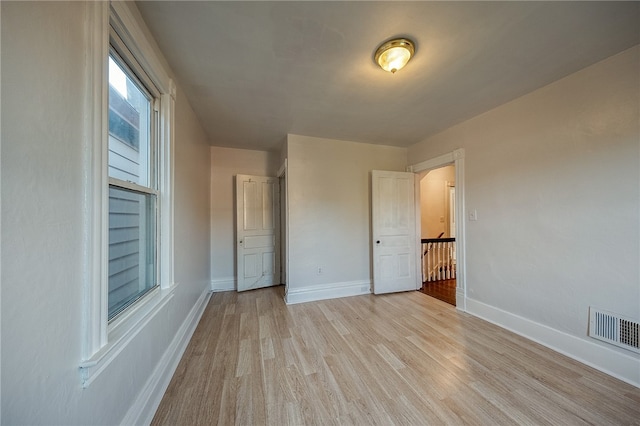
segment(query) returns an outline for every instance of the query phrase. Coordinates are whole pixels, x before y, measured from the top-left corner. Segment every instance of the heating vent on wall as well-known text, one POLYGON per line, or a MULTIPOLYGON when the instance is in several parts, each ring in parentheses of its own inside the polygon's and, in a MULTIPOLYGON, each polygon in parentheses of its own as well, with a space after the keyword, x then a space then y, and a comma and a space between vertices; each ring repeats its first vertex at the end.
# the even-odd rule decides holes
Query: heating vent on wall
POLYGON ((625 349, 640 353, 640 340, 639 336, 640 326, 640 322, 620 315, 592 307, 588 310, 590 311, 589 336, 599 340, 604 341, 625 349))

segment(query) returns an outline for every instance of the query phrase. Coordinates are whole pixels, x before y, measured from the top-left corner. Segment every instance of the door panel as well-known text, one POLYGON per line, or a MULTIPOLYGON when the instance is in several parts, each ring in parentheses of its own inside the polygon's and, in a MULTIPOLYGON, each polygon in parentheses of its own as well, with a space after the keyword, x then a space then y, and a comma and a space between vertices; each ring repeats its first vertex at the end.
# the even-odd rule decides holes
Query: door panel
POLYGON ((236 175, 237 249, 237 287, 238 291, 248 290, 280 284, 277 221, 279 205, 278 200, 279 187, 278 178, 242 175, 236 175))
POLYGON ((415 220, 414 187, 414 174, 401 172, 372 171, 372 200, 373 272, 373 288, 375 294, 415 290, 419 287, 416 270, 417 240, 415 220))

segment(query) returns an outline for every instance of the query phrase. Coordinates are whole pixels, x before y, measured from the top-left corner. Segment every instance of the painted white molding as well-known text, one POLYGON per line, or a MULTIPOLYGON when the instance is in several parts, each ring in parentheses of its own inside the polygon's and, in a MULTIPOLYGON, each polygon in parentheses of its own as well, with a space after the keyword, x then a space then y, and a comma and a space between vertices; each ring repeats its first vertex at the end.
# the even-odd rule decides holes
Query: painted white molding
POLYGON ((235 277, 225 277, 223 278, 217 278, 211 280, 211 292, 236 291, 236 282, 235 277))
POLYGON ((130 8, 135 7, 131 2, 123 1, 110 1, 111 10, 113 11, 110 22, 116 32, 126 43, 128 48, 162 93, 171 93, 172 85, 171 80, 164 68, 163 62, 159 58, 156 53, 154 46, 147 38, 144 30, 140 27, 140 23, 130 8))
POLYGON ((160 249, 160 283, 164 286, 172 286, 175 280, 174 269, 174 219, 175 215, 174 202, 174 179, 175 127, 175 85, 171 79, 169 83, 170 93, 161 94, 160 124, 161 128, 160 143, 158 149, 158 158, 160 174, 159 179, 159 191, 162 195, 160 198, 159 223, 162 230, 160 249))
POLYGON ((86 70, 84 136, 83 170, 85 202, 83 250, 85 254, 83 276, 85 283, 83 302, 83 340, 81 360, 79 369, 83 387, 87 387, 111 362, 173 296, 175 289, 173 265, 173 134, 175 86, 166 73, 152 45, 146 38, 145 33, 126 2, 91 2, 87 4, 84 24, 87 37, 86 46, 86 70), (133 305, 115 321, 108 323, 108 160, 108 67, 110 24, 119 31, 119 36, 161 92, 161 130, 158 157, 160 202, 159 225, 163 231, 159 236, 159 289, 151 292, 133 305))
POLYGON ((461 148, 452 152, 444 154, 440 156, 412 165, 408 166, 408 171, 416 173, 423 171, 438 168, 453 163, 458 158, 464 158, 464 149, 461 148), (462 157, 456 157, 456 155, 460 156, 462 157))
POLYGON ((566 333, 478 301, 473 299, 466 299, 468 313, 499 326, 598 370, 640 388, 640 358, 632 355, 627 355, 607 347, 599 342, 586 340, 566 333))
POLYGON ((456 309, 462 312, 466 312, 466 296, 465 289, 457 286, 456 289, 456 309))
POLYGON ((466 217, 465 194, 465 162, 463 149, 458 149, 453 152, 455 159, 455 181, 456 191, 455 195, 456 235, 456 308, 461 311, 466 311, 466 291, 467 287, 466 282, 466 217))
POLYGON ((276 175, 278 177, 282 177, 285 173, 287 169, 287 166, 288 160, 286 157, 283 162, 276 175))
POLYGON ((125 425, 136 425, 140 424, 149 425, 151 422, 174 373, 203 314, 211 295, 207 288, 201 294, 179 329, 145 385, 128 411, 120 424, 125 425))
POLYGON ((285 285, 285 302, 288 285, 288 277, 290 276, 289 247, 289 237, 290 233, 289 228, 289 198, 288 185, 289 181, 288 176, 288 158, 285 158, 283 164, 278 172, 278 176, 281 180, 284 179, 284 188, 281 188, 280 195, 281 210, 280 231, 280 249, 282 258, 280 263, 281 269, 280 281, 285 285), (282 197, 284 197, 284 206, 282 206, 282 197), (284 253, 282 253, 282 248, 284 244, 284 253))
POLYGON ((345 297, 368 294, 371 293, 371 280, 363 280, 361 281, 339 282, 299 288, 292 288, 288 286, 285 298, 286 305, 294 304, 345 297))
POLYGON ((453 153, 452 152, 454 159, 461 159, 465 157, 465 152, 464 148, 461 148, 454 150, 453 153))
POLYGON ((85 102, 83 161, 84 222, 83 249, 84 256, 83 265, 84 294, 83 299, 83 334, 82 359, 89 359, 107 343, 108 336, 107 329, 107 272, 108 268, 106 252, 108 238, 107 227, 103 225, 108 223, 108 191, 107 186, 108 128, 107 113, 108 109, 107 72, 107 63, 109 44, 109 11, 107 2, 90 2, 86 4, 85 27, 86 38, 85 89, 85 102))
MULTIPOLYGON (((422 269, 423 269, 423 250, 421 242, 422 236, 421 203, 421 187, 420 183, 421 179, 419 173, 414 173, 414 207, 415 229, 418 248, 415 254, 416 291, 422 287, 424 277, 422 269)), ((407 168, 407 172, 412 172, 409 165, 407 168)))
POLYGON ((110 324, 109 337, 109 342, 90 358, 81 362, 79 367, 83 388, 87 388, 110 364, 126 347, 146 326, 174 296, 176 285, 167 289, 157 289, 149 294, 136 304, 134 308, 125 313, 124 317, 114 324, 110 324))

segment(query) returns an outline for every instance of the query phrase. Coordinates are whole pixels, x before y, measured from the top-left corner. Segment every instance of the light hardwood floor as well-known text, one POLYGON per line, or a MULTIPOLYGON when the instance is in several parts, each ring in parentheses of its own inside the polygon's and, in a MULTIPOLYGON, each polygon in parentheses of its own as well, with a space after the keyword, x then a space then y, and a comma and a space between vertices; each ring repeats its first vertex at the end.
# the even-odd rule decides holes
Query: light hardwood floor
POLYGON ((333 425, 420 425, 461 424, 504 425, 508 424, 553 425, 593 424, 597 425, 640 424, 640 390, 482 320, 456 311, 454 307, 418 292, 377 296, 367 295, 288 306, 283 303, 283 287, 275 287, 242 293, 228 292, 213 295, 153 420, 153 425, 333 425))

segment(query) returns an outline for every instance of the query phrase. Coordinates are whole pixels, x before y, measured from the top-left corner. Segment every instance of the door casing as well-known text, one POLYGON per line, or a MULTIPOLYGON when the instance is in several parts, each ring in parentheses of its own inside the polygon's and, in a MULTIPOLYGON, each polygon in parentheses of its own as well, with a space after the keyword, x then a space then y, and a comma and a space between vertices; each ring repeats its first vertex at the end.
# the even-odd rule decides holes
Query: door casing
MULTIPOLYGON (((464 175, 465 153, 464 149, 460 148, 448 153, 407 167, 408 171, 415 173, 436 169, 451 164, 455 165, 456 188, 455 193, 455 224, 456 246, 456 308, 462 311, 466 311, 466 292, 467 288, 466 281, 465 215, 465 186, 464 175)), ((419 199, 416 202, 417 216, 419 219, 420 208, 419 199)), ((418 225, 417 232, 420 232, 418 225)))

